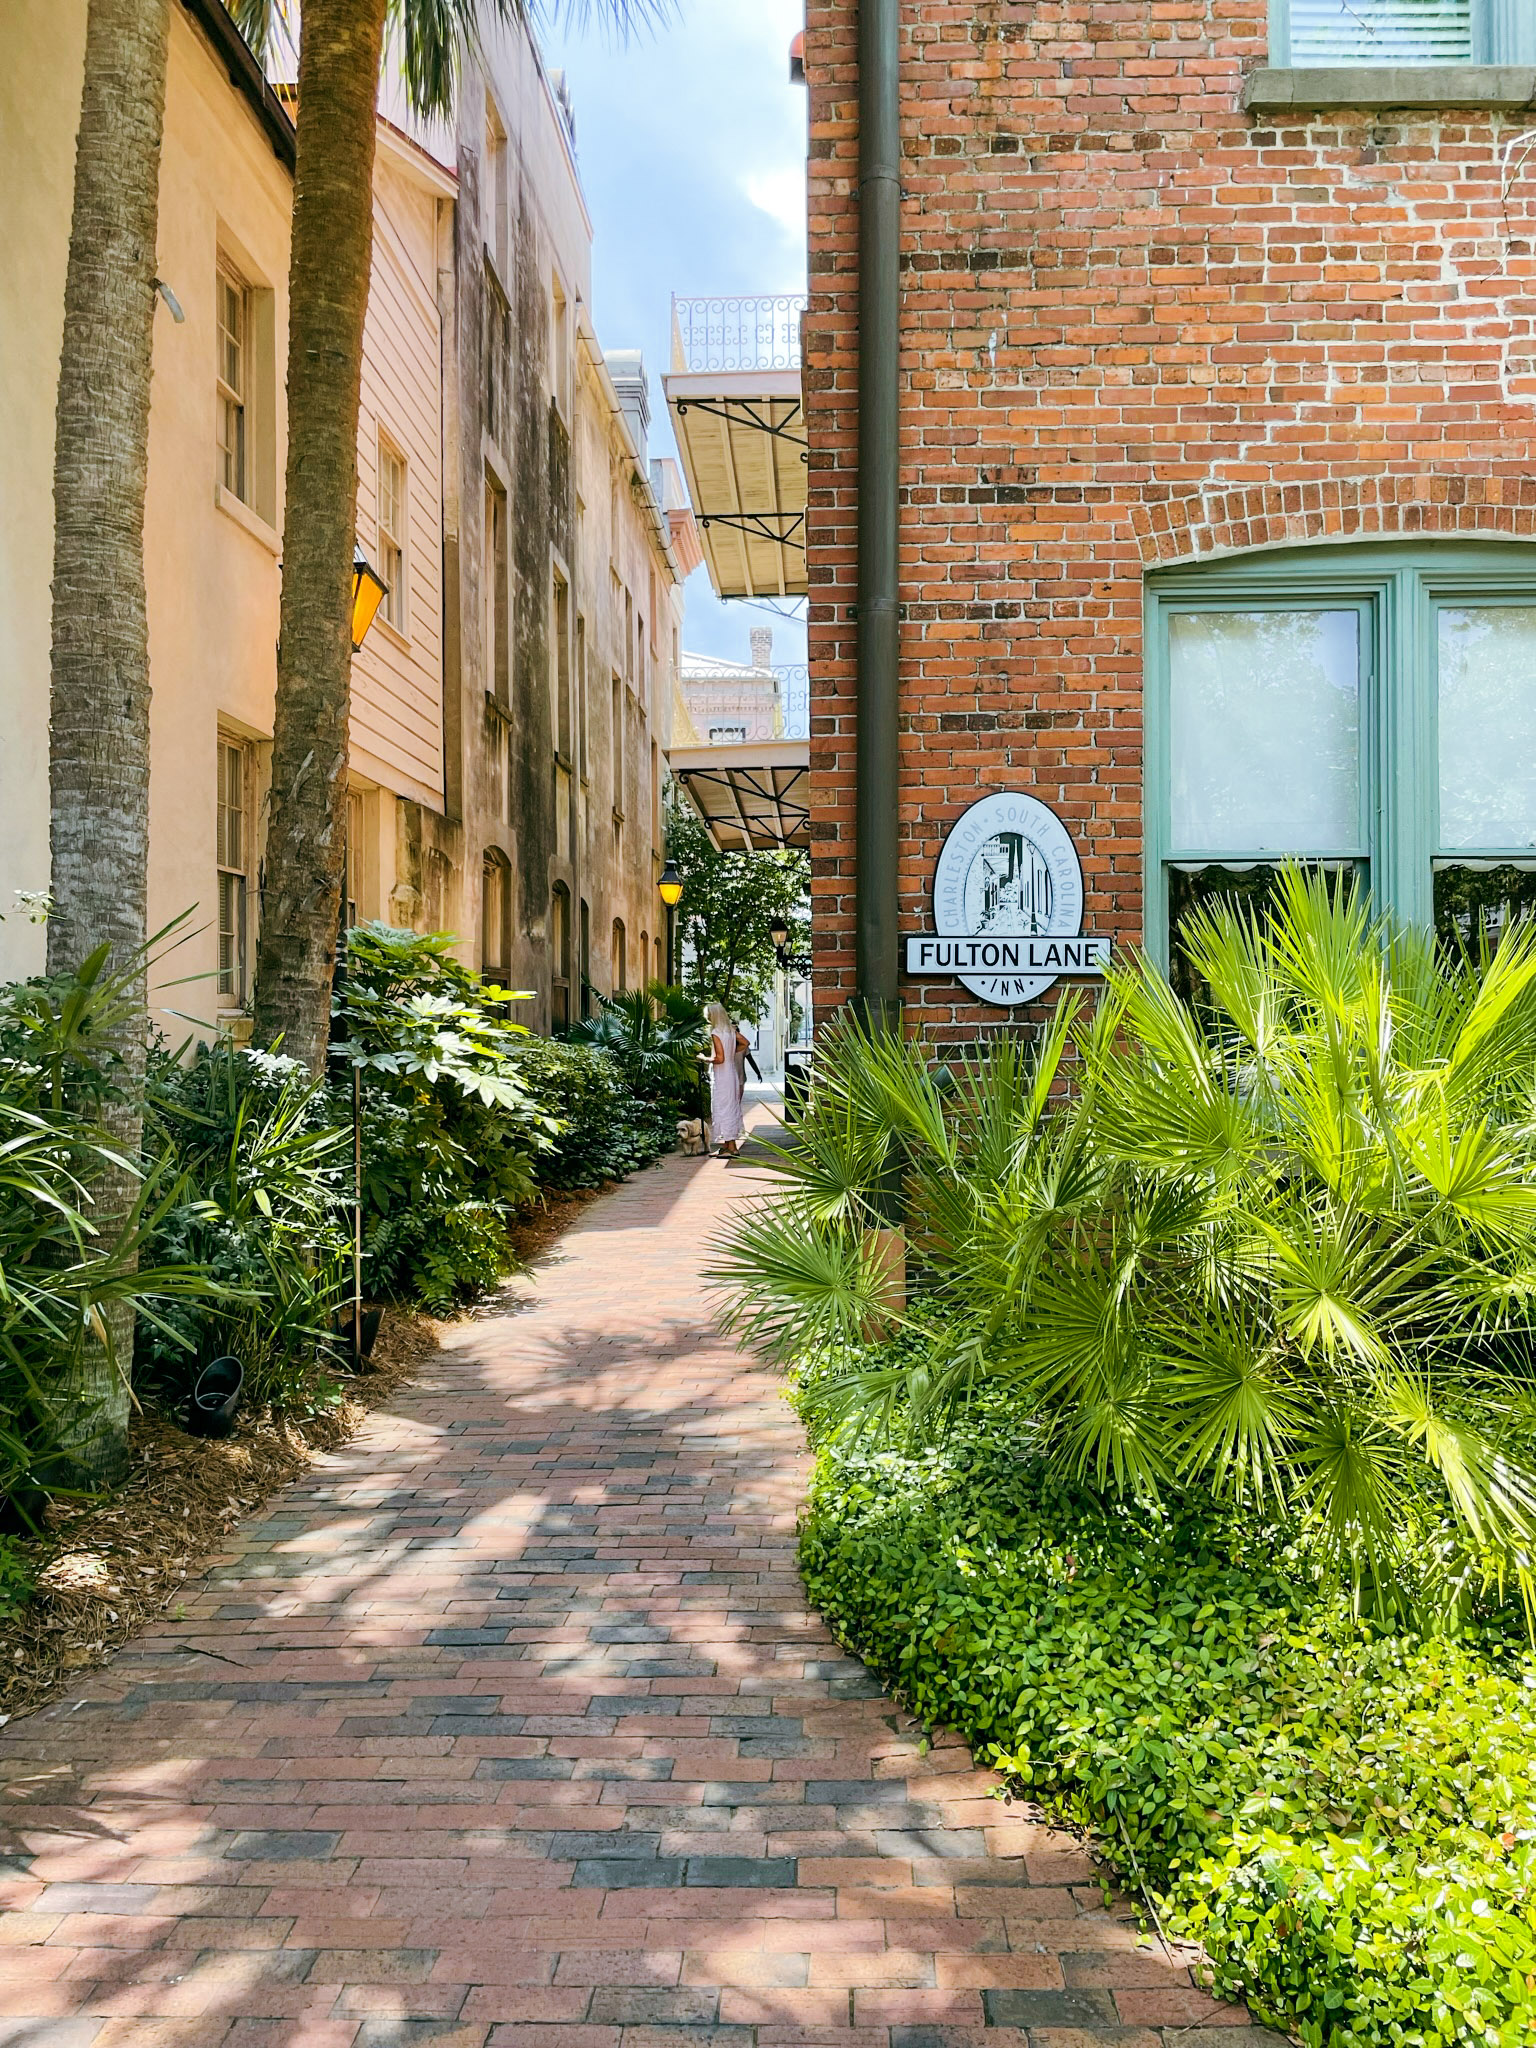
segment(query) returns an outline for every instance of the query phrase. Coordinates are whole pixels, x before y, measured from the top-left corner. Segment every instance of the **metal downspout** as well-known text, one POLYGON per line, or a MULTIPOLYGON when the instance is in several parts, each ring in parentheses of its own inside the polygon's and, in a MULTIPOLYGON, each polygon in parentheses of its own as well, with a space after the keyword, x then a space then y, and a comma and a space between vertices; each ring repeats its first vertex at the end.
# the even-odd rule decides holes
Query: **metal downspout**
POLYGON ((859 333, 856 908, 856 999, 872 1017, 893 1010, 899 999, 898 846, 899 202, 899 0, 861 0, 859 31, 859 333))

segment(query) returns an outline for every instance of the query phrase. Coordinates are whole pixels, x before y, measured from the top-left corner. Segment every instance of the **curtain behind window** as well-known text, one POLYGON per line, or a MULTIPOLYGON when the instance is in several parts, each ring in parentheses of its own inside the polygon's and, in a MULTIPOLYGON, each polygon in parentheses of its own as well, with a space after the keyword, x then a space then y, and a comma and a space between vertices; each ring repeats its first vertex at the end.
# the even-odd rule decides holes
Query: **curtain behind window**
POLYGON ((1332 65, 1354 63, 1469 63, 1473 58, 1472 0, 1289 0, 1290 38, 1289 62, 1293 65, 1332 65))

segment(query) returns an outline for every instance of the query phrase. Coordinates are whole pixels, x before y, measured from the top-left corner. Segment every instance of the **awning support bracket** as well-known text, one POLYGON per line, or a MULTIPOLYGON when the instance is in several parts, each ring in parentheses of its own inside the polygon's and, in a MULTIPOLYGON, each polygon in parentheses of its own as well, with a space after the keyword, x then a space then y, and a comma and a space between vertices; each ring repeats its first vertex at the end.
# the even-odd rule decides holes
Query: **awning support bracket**
POLYGON ((743 399, 723 403, 705 399, 692 398, 673 401, 679 418, 694 410, 722 420, 729 424, 740 424, 785 441, 802 450, 802 459, 808 462, 808 441, 805 434, 791 431, 796 425, 804 426, 802 408, 796 400, 783 421, 775 423, 771 416, 765 418, 756 409, 757 401, 743 399))

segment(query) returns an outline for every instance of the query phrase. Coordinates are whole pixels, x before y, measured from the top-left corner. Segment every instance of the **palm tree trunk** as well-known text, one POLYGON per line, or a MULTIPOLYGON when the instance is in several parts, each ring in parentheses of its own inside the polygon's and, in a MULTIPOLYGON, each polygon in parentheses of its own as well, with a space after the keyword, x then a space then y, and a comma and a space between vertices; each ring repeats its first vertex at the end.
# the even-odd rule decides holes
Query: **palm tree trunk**
MULTIPOLYGON (((169 24, 168 0, 89 0, 56 420, 50 772, 52 909, 48 926, 48 971, 68 974, 105 938, 119 970, 140 963, 139 1009, 120 1035, 123 1091, 105 1115, 112 1144, 132 1159, 140 1148, 145 1047, 143 953, 146 925, 150 681, 143 548, 159 187, 169 24)), ((126 1439, 133 1314, 127 1305, 113 1312, 112 1333, 121 1371, 94 1341, 59 1394, 58 1426, 68 1479, 107 1482, 120 1466, 126 1439)), ((97 1226, 106 1239, 131 1204, 136 1184, 130 1173, 106 1172, 92 1189, 97 1226)))
POLYGON ((301 13, 296 177, 289 287, 288 426, 281 607, 271 793, 255 992, 255 1035, 262 1044, 282 1038, 284 1050, 318 1074, 324 1065, 344 868, 352 561, 356 510, 358 425, 363 335, 370 277, 376 94, 383 32, 384 0, 306 0, 301 13))

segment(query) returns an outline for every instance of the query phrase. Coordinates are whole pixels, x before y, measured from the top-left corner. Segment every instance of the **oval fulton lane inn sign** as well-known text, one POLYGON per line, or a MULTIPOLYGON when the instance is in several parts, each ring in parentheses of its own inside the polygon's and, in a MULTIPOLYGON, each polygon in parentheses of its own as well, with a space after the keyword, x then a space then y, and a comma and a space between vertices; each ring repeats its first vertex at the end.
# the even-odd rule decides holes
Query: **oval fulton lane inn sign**
POLYGON ((950 830, 938 859, 933 882, 934 932, 907 935, 904 961, 909 976, 956 979, 985 1002, 1008 1008, 1031 1000, 1063 976, 1101 976, 1106 969, 1110 940, 1082 932, 1083 888, 1081 869, 1070 835, 1055 811, 1023 792, 999 792, 973 803, 950 830))

